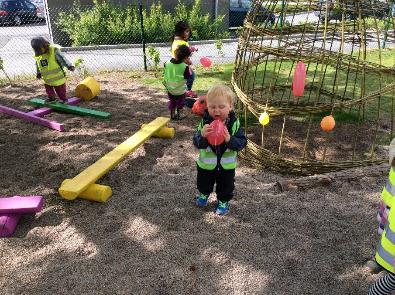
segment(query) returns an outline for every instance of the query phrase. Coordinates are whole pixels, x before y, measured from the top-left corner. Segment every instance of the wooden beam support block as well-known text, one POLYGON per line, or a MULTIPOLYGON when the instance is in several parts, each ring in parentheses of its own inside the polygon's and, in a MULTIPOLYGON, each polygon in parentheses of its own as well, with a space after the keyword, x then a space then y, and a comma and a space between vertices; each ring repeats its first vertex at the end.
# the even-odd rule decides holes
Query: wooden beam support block
MULTIPOLYGON (((174 137, 175 133, 175 129, 173 128, 168 127, 164 126, 159 130, 155 132, 152 136, 154 137, 163 138, 169 139, 174 137)), ((147 125, 142 123, 141 128, 143 128, 147 125)))
MULTIPOLYGON (((112 194, 112 190, 109 186, 97 184, 93 183, 88 186, 87 189, 82 192, 78 195, 78 198, 85 199, 90 201, 94 201, 103 203, 107 201, 111 196, 112 194)), ((70 180, 71 179, 66 179, 62 182, 61 186, 66 185, 70 180)))

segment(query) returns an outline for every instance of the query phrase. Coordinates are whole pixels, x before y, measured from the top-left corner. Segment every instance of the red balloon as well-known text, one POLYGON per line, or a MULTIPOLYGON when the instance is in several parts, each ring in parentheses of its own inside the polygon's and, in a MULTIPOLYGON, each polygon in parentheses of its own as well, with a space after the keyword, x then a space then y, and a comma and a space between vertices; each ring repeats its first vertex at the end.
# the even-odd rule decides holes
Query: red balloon
POLYGON ((305 85, 306 73, 306 66, 302 61, 298 62, 296 67, 295 69, 292 87, 293 94, 298 97, 303 95, 305 85))
POLYGON ((208 57, 203 56, 203 57, 200 58, 200 63, 201 63, 203 67, 208 68, 211 66, 212 62, 208 57))
POLYGON ((207 107, 206 100, 206 96, 201 96, 195 101, 192 107, 192 113, 197 114, 195 115, 203 116, 205 111, 207 107))
POLYGON ((221 120, 217 119, 210 124, 210 125, 212 128, 213 132, 209 135, 208 134, 207 139, 210 144, 215 146, 223 143, 225 139, 224 131, 225 125, 221 120))

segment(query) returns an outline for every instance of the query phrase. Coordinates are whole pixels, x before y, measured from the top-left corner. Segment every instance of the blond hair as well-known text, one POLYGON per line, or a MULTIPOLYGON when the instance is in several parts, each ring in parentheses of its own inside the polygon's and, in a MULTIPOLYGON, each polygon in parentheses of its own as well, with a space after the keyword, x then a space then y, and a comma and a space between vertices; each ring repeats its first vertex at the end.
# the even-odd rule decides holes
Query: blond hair
POLYGON ((211 87, 208 92, 206 98, 207 102, 216 97, 222 97, 226 98, 230 105, 233 106, 234 102, 235 95, 231 88, 223 84, 219 84, 211 87))

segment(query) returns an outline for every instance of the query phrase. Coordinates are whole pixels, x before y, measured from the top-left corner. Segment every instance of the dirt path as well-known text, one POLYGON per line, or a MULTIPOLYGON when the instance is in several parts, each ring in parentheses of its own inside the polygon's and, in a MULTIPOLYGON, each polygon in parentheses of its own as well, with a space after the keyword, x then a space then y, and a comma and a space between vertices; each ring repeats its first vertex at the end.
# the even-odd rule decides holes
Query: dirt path
MULTIPOLYGON (((284 176, 267 171, 256 171, 243 162, 237 172, 236 196, 231 205, 231 213, 225 217, 218 217, 213 213, 215 202, 213 196, 206 211, 196 208, 192 201, 195 191, 195 153, 191 140, 198 119, 192 115, 180 122, 170 124, 177 129, 173 140, 151 139, 99 181, 113 188, 114 195, 105 205, 79 200, 72 202, 63 201, 56 193, 63 179, 74 176, 136 131, 140 125, 160 116, 168 116, 164 93, 141 86, 127 78, 126 74, 111 74, 97 76, 105 90, 98 99, 81 105, 112 112, 112 119, 107 121, 64 114, 53 114, 48 117, 66 124, 67 132, 62 133, 0 114, 0 195, 25 195, 40 194, 45 196, 46 207, 39 215, 22 217, 14 238, 0 239, 0 294, 294 294, 366 294, 367 287, 378 276, 369 276, 362 264, 372 255, 377 241, 375 216, 380 192, 385 180, 367 177, 351 183, 336 183, 324 188, 280 193, 273 184, 284 176)), ((42 94, 43 90, 39 83, 31 81, 16 87, 0 89, 0 104, 26 110, 30 108, 23 100, 42 94)), ((76 81, 70 81, 70 88, 74 88, 76 81)))

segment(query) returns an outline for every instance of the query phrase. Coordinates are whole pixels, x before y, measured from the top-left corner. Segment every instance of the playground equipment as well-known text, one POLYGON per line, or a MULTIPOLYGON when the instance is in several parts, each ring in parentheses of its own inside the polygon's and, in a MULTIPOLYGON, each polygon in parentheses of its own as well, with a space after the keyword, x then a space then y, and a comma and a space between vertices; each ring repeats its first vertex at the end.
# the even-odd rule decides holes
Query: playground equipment
POLYGON ((76 87, 75 92, 77 97, 88 101, 100 94, 100 84, 92 77, 87 77, 76 87))
MULTIPOLYGON (((31 122, 36 123, 49 128, 63 132, 65 129, 63 124, 40 117, 48 114, 52 112, 52 108, 43 107, 29 112, 25 112, 21 111, 8 107, 0 105, 0 113, 6 114, 31 122)), ((73 105, 78 103, 81 100, 77 98, 71 98, 67 100, 67 104, 73 105)))
POLYGON ((28 196, 24 197, 20 196, 15 196, 13 197, 0 197, 0 237, 9 237, 13 234, 20 219, 23 214, 34 214, 42 210, 44 204, 44 200, 42 196, 28 196))
POLYGON ((231 83, 238 97, 237 108, 246 133, 249 134, 247 147, 241 155, 252 164, 258 167, 267 167, 280 172, 309 175, 387 162, 386 147, 394 136, 395 92, 395 70, 393 66, 394 46, 385 49, 379 48, 382 43, 395 44, 390 32, 394 32, 395 24, 391 12, 392 0, 376 1, 301 1, 254 0, 240 33, 235 65, 231 83), (262 22, 262 8, 269 14, 277 15, 274 23, 262 22), (270 117, 270 124, 263 126, 259 123, 259 115, 266 112, 270 117), (330 124, 325 124, 325 131, 320 128, 320 119, 331 114, 330 124))
POLYGON ((112 115, 109 113, 73 106, 82 101, 78 98, 74 97, 67 100, 67 104, 64 104, 56 102, 46 103, 43 99, 35 98, 28 100, 28 103, 32 104, 36 106, 41 106, 37 109, 29 112, 24 112, 19 110, 4 106, 0 105, 0 113, 6 114, 31 122, 36 123, 61 132, 65 131, 64 124, 53 121, 41 117, 50 113, 55 110, 81 115, 85 115, 105 119, 109 118, 112 115))
POLYGON ((54 110, 86 116, 91 116, 99 118, 109 118, 111 113, 109 113, 74 106, 82 100, 90 100, 95 97, 100 93, 100 85, 92 76, 85 79, 77 86, 76 91, 78 97, 74 97, 67 100, 67 104, 62 104, 57 102, 45 103, 45 101, 41 99, 35 98, 28 100, 28 103, 41 107, 29 112, 25 112, 5 106, 0 105, 0 113, 6 114, 31 122, 36 123, 61 132, 65 131, 64 125, 60 123, 43 118, 44 115, 50 114, 54 110))
MULTIPOLYGON (((153 137, 164 138, 169 139, 174 137, 175 133, 175 129, 173 128, 167 127, 165 126, 159 129, 159 130, 152 134, 153 137)), ((148 125, 146 124, 142 124, 141 127, 142 128, 143 128, 148 125)))
POLYGON ((33 105, 42 107, 45 106, 54 110, 85 116, 90 116, 98 118, 106 119, 110 117, 110 113, 84 108, 79 107, 61 103, 59 102, 53 102, 47 103, 42 99, 37 98, 33 98, 28 100, 28 104, 29 103, 33 105))
POLYGON ((61 132, 65 130, 64 125, 61 123, 43 118, 40 118, 51 113, 55 110, 68 113, 71 113, 84 116, 90 116, 102 119, 108 119, 111 115, 110 113, 98 111, 90 109, 83 108, 75 106, 77 104, 82 100, 76 97, 72 97, 67 100, 67 104, 63 104, 58 102, 45 103, 44 99, 35 98, 29 99, 27 103, 42 107, 29 112, 24 112, 8 107, 0 105, 0 112, 23 120, 39 124, 46 127, 56 130, 61 131, 61 132))
POLYGON ((104 175, 127 156, 152 136, 165 134, 168 138, 174 136, 174 129, 165 127, 165 125, 169 122, 169 118, 159 117, 145 125, 137 132, 125 141, 112 150, 72 179, 66 179, 61 185, 59 189, 59 194, 64 198, 68 200, 75 200, 77 197, 93 201, 102 202, 106 202, 113 192, 110 187, 103 185, 95 184, 96 181, 104 175))

